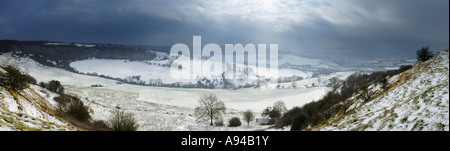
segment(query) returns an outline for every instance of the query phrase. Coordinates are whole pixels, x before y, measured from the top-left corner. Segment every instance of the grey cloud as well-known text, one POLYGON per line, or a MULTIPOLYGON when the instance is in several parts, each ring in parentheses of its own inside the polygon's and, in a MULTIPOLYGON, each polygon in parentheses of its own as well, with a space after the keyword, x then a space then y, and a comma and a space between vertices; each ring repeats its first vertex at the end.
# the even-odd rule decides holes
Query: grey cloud
MULTIPOLYGON (((202 35, 202 43, 216 43, 222 45, 226 43, 278 43, 281 50, 299 54, 311 53, 324 54, 365 55, 399 55, 412 54, 418 48, 425 45, 430 45, 432 49, 441 50, 449 47, 449 0, 431 0, 427 1, 417 0, 372 0, 322 1, 309 3, 311 11, 326 8, 335 12, 305 12, 307 19, 301 22, 296 21, 295 14, 289 14, 281 15, 273 20, 259 20, 258 16, 246 18, 235 12, 216 13, 210 4, 213 1, 183 1, 179 0, 171 1, 147 1, 139 0, 131 1, 109 0, 88 1, 84 0, 38 1, 7 0, 0 3, 0 39, 39 40, 45 40, 133 44, 154 45, 171 45, 177 43, 192 44, 192 35, 202 35), (279 27, 291 30, 280 31, 279 27), (346 20, 352 21, 348 24, 344 24, 346 20)), ((291 11, 280 11, 284 13, 291 11)))

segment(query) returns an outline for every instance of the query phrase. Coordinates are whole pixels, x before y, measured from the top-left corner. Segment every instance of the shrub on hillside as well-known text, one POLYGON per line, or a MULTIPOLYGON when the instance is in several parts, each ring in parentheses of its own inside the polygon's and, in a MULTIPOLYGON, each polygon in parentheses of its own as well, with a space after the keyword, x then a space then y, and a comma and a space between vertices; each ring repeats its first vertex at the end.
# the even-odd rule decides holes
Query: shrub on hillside
POLYGON ((0 85, 6 86, 10 86, 12 89, 17 90, 21 90, 25 89, 28 85, 27 86, 27 82, 34 82, 34 84, 36 80, 32 77, 22 72, 18 69, 10 65, 9 65, 5 67, 1 67, 2 69, 6 71, 6 73, 0 72, 0 85))
POLYGON ((72 116, 81 121, 86 121, 91 118, 88 111, 88 107, 84 105, 84 104, 82 101, 75 97, 73 97, 70 101, 68 107, 67 105, 66 114, 67 114, 72 116))
POLYGON ((127 113, 118 109, 112 113, 112 115, 109 120, 109 122, 111 126, 110 128, 115 131, 135 131, 137 130, 139 126, 138 126, 137 122, 134 117, 133 114, 129 113, 127 113))
POLYGON ((420 62, 424 62, 428 60, 432 57, 433 54, 432 51, 429 50, 429 46, 425 46, 427 47, 423 47, 417 50, 416 53, 417 60, 420 62))
POLYGON ((78 127, 86 130, 101 131, 107 131, 111 130, 104 121, 100 121, 92 120, 92 119, 89 113, 89 109, 87 105, 86 107, 83 102, 77 97, 62 93, 58 96, 53 98, 54 101, 57 102, 56 115, 60 117, 65 119, 65 120, 78 127))
POLYGON ((57 111, 65 116, 69 116, 74 118, 80 121, 87 121, 91 118, 88 110, 89 110, 87 106, 85 106, 83 102, 78 98, 74 96, 68 95, 61 95, 54 98, 54 100, 59 103, 58 104, 57 111))
POLYGON ((236 127, 241 126, 241 122, 239 118, 238 117, 234 117, 230 119, 229 122, 229 127, 236 127))
POLYGON ((59 94, 63 94, 64 92, 64 88, 60 82, 56 80, 52 80, 47 83, 44 82, 40 82, 39 85, 40 86, 47 89, 51 91, 59 94))

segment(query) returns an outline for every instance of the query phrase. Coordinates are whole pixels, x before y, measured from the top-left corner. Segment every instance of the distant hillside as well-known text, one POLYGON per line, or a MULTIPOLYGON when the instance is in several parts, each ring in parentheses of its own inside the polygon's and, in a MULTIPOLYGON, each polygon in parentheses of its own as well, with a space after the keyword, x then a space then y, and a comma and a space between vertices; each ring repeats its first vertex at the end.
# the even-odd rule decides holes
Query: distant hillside
POLYGON ((157 56, 153 51, 150 51, 146 48, 136 46, 124 45, 98 44, 89 44, 69 43, 45 41, 28 41, 6 40, 0 40, 0 52, 13 52, 13 54, 23 57, 29 57, 34 60, 44 65, 54 67, 58 67, 70 70, 72 70, 69 65, 70 62, 92 58, 105 59, 125 59, 133 61, 151 60, 157 56))
POLYGON ((349 103, 349 107, 346 111, 342 110, 327 120, 313 127, 309 130, 368 130, 397 131, 395 130, 407 131, 442 130, 449 131, 449 52, 447 50, 436 53, 429 61, 415 64, 411 69, 388 79, 388 84, 385 88, 380 84, 371 84, 366 91, 357 94, 352 97, 345 103, 349 103))

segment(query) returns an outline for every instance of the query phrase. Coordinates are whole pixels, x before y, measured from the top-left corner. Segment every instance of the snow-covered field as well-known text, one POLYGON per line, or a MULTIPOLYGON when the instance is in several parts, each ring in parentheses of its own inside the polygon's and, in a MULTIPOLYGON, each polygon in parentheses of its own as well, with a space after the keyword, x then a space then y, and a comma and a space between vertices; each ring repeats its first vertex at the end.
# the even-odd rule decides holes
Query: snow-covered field
MULTIPOLYGON (((140 80, 147 83, 150 80, 160 79, 164 83, 171 83, 180 82, 189 83, 187 82, 196 83, 201 78, 205 77, 209 79, 215 79, 220 78, 220 74, 213 75, 202 73, 202 68, 193 68, 193 74, 191 79, 178 79, 170 77, 170 63, 171 59, 161 60, 135 61, 123 60, 119 59, 115 60, 107 59, 96 59, 94 58, 85 60, 77 61, 70 63, 70 66, 81 73, 88 74, 104 75, 116 78, 126 79, 127 77, 140 76, 140 80)), ((249 66, 250 69, 248 75, 248 79, 246 79, 242 82, 237 84, 243 85, 246 83, 251 83, 258 79, 256 76, 269 78, 288 77, 297 76, 306 78, 312 76, 312 72, 307 72, 291 69, 278 69, 278 75, 274 75, 270 70, 262 71, 257 74, 251 71, 256 71, 256 67, 252 66, 249 66)), ((243 71, 245 67, 241 64, 237 64, 237 73, 236 77, 243 77, 243 71)), ((300 62, 301 58, 286 57, 286 59, 294 59, 301 64, 305 63, 307 62, 300 62)), ((183 67, 192 63, 181 60, 179 62, 183 67)), ((192 64, 200 64, 201 66, 202 61, 195 58, 192 64)), ((318 60, 314 60, 311 64, 317 64, 318 60)), ((230 71, 223 71, 231 75, 230 71)), ((188 77, 191 75, 183 75, 184 77, 188 77)), ((216 61, 213 63, 220 63, 216 61)))
MULTIPOLYGON (((171 88, 144 86, 117 83, 117 81, 91 76, 73 73, 62 69, 43 66, 30 59, 22 58, 16 58, 12 59, 7 55, 1 55, 0 59, 7 60, 10 64, 14 64, 35 78, 39 82, 47 82, 51 80, 59 80, 66 88, 65 92, 80 97, 89 106, 92 117, 96 120, 108 120, 112 111, 119 107, 123 110, 133 113, 137 119, 140 126, 139 130, 249 130, 264 129, 268 127, 259 125, 263 119, 260 115, 263 109, 269 106, 272 106, 275 101, 284 101, 288 109, 295 106, 301 106, 312 101, 320 99, 330 89, 326 86, 327 78, 336 77, 344 78, 354 72, 343 72, 317 78, 307 78, 296 82, 297 88, 290 87, 291 83, 275 83, 262 86, 258 89, 250 88, 234 90, 216 89, 203 89, 171 88), (198 123, 193 115, 194 113, 194 108, 197 104, 200 97, 207 94, 215 94, 220 100, 224 102, 227 108, 227 112, 224 118, 224 123, 227 124, 230 117, 242 117, 241 112, 249 109, 254 112, 259 122, 254 121, 248 126, 244 125, 237 128, 221 127, 211 127, 206 123, 198 123), (104 87, 91 87, 91 85, 101 85, 104 87), (311 87, 314 82, 316 87, 311 87)), ((114 67, 108 66, 99 71, 105 71, 109 70, 113 73, 122 70, 120 65, 115 65, 121 69, 110 70, 114 67)), ((129 62, 125 65, 141 65, 148 66, 148 64, 136 62, 132 63, 129 62)), ((103 63, 109 60, 97 60, 93 59, 88 62, 93 63, 99 61, 103 63)), ((110 62, 115 62, 119 64, 126 63, 125 61, 111 60, 110 62)), ((158 71, 156 68, 151 70, 158 71)), ((300 74, 305 72, 298 71, 300 74)))

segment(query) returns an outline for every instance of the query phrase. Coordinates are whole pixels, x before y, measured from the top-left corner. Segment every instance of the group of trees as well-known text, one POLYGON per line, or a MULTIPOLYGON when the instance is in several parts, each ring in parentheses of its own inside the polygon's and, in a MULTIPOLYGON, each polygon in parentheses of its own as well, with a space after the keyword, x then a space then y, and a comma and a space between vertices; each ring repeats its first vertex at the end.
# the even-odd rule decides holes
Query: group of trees
MULTIPOLYGON (((227 89, 253 88, 260 88, 262 84, 266 84, 272 79, 268 78, 262 79, 258 79, 252 82, 245 83, 244 85, 238 85, 232 82, 234 81, 226 78, 226 73, 224 72, 219 76, 209 79, 205 77, 197 77, 197 82, 191 82, 183 83, 181 82, 165 83, 159 78, 155 79, 151 79, 145 80, 139 75, 128 76, 123 78, 113 77, 107 75, 99 74, 95 72, 91 73, 82 73, 78 71, 73 71, 80 74, 84 74, 94 76, 98 76, 104 78, 116 80, 124 83, 140 85, 162 87, 168 87, 191 88, 199 88, 214 89, 218 88, 227 89)), ((295 81, 302 80, 304 77, 294 75, 290 77, 280 77, 276 79, 279 83, 293 82, 286 88, 291 88, 296 89, 297 85, 295 81)), ((278 85, 277 88, 285 88, 284 86, 278 85)))
MULTIPOLYGON (((226 112, 226 108, 224 102, 219 100, 216 95, 212 94, 202 96, 199 100, 199 104, 195 109, 195 117, 196 115, 198 121, 209 122, 209 125, 215 125, 212 123, 216 123, 216 126, 222 126, 223 124, 222 122, 223 116, 226 112), (216 121, 218 122, 213 122, 216 121)), ((245 122, 249 125, 251 121, 252 121, 256 118, 254 114, 251 110, 246 110, 248 111, 243 112, 243 118, 245 122)), ((229 121, 229 127, 234 127, 241 126, 241 122, 239 117, 232 117, 229 121)))
POLYGON ((294 75, 290 77, 279 77, 277 80, 278 83, 286 83, 291 82, 298 81, 303 79, 303 77, 295 75, 294 75))
MULTIPOLYGON (((208 94, 200 97, 198 106, 195 109, 195 116, 199 122, 209 122, 209 125, 223 126, 222 120, 225 113, 226 109, 224 102, 219 100, 214 94, 208 94)), ((276 120, 280 118, 287 110, 287 109, 283 101, 276 101, 274 105, 263 110, 261 115, 264 117, 270 117, 270 122, 265 124, 274 124, 276 120)), ((242 113, 242 118, 247 124, 248 127, 251 122, 255 120, 255 114, 251 110, 247 110, 242 113)), ((234 127, 239 126, 242 124, 239 117, 232 117, 229 121, 229 127, 234 127)))

